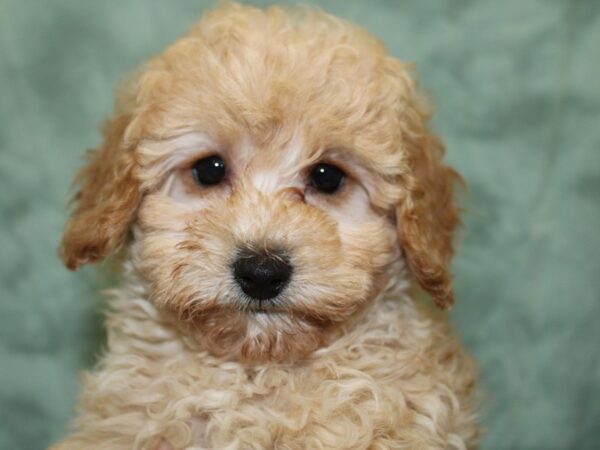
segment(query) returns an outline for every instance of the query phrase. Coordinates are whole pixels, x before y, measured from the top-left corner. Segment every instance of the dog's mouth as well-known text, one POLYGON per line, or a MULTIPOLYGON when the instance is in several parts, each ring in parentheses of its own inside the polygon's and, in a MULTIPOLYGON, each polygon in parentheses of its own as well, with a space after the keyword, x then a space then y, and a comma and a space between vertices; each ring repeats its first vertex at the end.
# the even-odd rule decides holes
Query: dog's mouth
POLYGON ((259 300, 245 301, 242 307, 243 312, 250 314, 262 315, 277 314, 281 314, 287 312, 288 310, 284 305, 282 301, 274 299, 269 299, 265 300, 259 300))

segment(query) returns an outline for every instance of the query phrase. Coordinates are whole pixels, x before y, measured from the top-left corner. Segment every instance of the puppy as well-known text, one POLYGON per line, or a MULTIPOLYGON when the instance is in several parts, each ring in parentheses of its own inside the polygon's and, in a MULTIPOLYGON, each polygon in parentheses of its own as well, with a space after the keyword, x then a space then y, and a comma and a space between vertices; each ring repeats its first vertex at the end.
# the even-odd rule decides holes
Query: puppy
POLYGON ((96 369, 85 377, 84 391, 72 435, 56 447, 62 450, 213 449, 456 449, 475 448, 480 431, 475 416, 476 368, 449 327, 445 314, 435 314, 415 298, 418 285, 444 310, 454 303, 450 270, 453 232, 459 221, 452 188, 459 175, 443 163, 443 144, 428 128, 430 113, 412 78, 411 67, 388 56, 382 44, 358 27, 315 10, 260 9, 229 3, 206 15, 198 25, 133 77, 117 99, 114 117, 106 124, 104 143, 94 152, 76 180, 80 188, 62 243, 62 257, 70 270, 115 254, 122 261, 123 282, 113 293, 107 320, 108 346, 96 369))

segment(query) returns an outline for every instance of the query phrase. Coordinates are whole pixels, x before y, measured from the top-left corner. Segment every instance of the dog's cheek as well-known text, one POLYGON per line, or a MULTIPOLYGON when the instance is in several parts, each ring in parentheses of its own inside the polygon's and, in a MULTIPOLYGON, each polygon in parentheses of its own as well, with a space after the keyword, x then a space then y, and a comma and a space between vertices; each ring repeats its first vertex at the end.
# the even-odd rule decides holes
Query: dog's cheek
POLYGON ((367 272, 371 276, 376 276, 388 267, 391 263, 399 258, 401 253, 396 233, 394 227, 387 218, 377 216, 373 215, 371 219, 360 224, 341 224, 339 228, 345 254, 354 267, 361 271, 367 272))
POLYGON ((336 270, 334 285, 337 291, 335 295, 330 298, 327 307, 333 315, 343 320, 352 315, 366 303, 370 301, 379 294, 387 283, 381 281, 386 279, 386 272, 391 263, 401 257, 394 228, 383 218, 373 216, 370 220, 357 224, 346 225, 340 223, 338 227, 341 243, 341 258, 336 270))
POLYGON ((215 307, 222 290, 226 288, 224 276, 228 250, 224 248, 223 239, 206 239, 216 233, 214 229, 209 235, 210 224, 205 221, 203 212, 187 211, 184 205, 178 205, 163 198, 156 197, 144 203, 140 211, 139 228, 136 233, 135 254, 136 265, 148 283, 153 301, 160 307, 165 307, 179 312, 186 311, 186 315, 193 309, 198 313, 215 307))
POLYGON ((323 259, 330 268, 329 272, 325 267, 317 272, 325 275, 334 272, 335 278, 334 284, 338 290, 338 294, 347 298, 341 300, 343 304, 350 306, 356 303, 360 303, 372 296, 374 289, 373 283, 380 279, 380 275, 391 263, 400 257, 397 235, 394 225, 386 215, 374 210, 370 202, 370 198, 366 190, 361 186, 354 184, 349 186, 342 200, 320 205, 326 213, 335 223, 336 227, 335 231, 339 245, 335 259, 323 259))
POLYGON ((307 204, 294 204, 285 211, 283 225, 274 230, 274 236, 283 231, 287 236, 286 240, 291 251, 294 273, 287 294, 291 307, 299 313, 318 320, 337 322, 346 320, 366 298, 371 286, 370 264, 363 268, 364 255, 359 251, 361 247, 369 248, 371 242, 364 243, 353 236, 362 232, 361 223, 369 218, 368 207, 363 204, 368 200, 357 190, 350 192, 350 205, 343 203, 339 205, 333 200, 317 197, 308 199, 307 204))
POLYGON ((182 248, 186 241, 179 236, 157 231, 153 231, 145 234, 140 242, 141 249, 138 268, 148 284, 152 301, 159 307, 180 311, 190 307, 192 303, 196 303, 196 288, 189 283, 194 273, 190 249, 182 248))

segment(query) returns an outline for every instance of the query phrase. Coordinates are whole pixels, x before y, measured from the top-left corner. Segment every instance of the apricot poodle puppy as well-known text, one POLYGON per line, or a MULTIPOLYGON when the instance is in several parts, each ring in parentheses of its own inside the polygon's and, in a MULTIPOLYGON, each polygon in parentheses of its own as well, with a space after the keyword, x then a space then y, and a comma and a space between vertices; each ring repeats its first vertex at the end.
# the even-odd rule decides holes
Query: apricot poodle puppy
POLYGON ((312 9, 257 8, 228 3, 207 14, 196 27, 139 71, 121 91, 102 143, 75 180, 80 187, 62 245, 62 256, 70 270, 115 254, 123 264, 122 285, 113 291, 107 320, 108 344, 97 368, 87 376, 72 434, 55 448, 63 450, 290 449, 474 449, 480 432, 475 415, 476 368, 449 326, 447 317, 417 299, 416 291, 426 292, 442 310, 453 304, 450 266, 453 232, 459 220, 453 201, 453 186, 459 175, 443 163, 443 145, 428 128, 430 113, 413 80, 411 66, 390 57, 380 42, 356 26, 312 9))

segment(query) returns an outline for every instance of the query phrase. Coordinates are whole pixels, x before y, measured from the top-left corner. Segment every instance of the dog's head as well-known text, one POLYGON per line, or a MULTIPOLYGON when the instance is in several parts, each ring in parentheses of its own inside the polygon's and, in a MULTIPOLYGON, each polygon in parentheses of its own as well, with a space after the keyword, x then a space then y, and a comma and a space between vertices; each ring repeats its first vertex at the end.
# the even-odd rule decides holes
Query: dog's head
POLYGON ((173 313, 215 353, 234 353, 248 359, 281 359, 304 355, 326 342, 332 331, 347 323, 389 284, 401 276, 402 262, 442 309, 451 306, 453 298, 449 265, 452 254, 452 235, 458 219, 452 196, 456 173, 442 163, 443 144, 426 128, 430 113, 418 93, 408 66, 388 56, 382 45, 359 28, 319 12, 254 9, 231 4, 207 15, 201 23, 136 75, 117 102, 115 117, 107 124, 103 146, 91 153, 89 162, 77 177, 80 189, 62 244, 62 255, 69 269, 100 260, 126 246, 128 256, 145 280, 155 305, 173 313))

